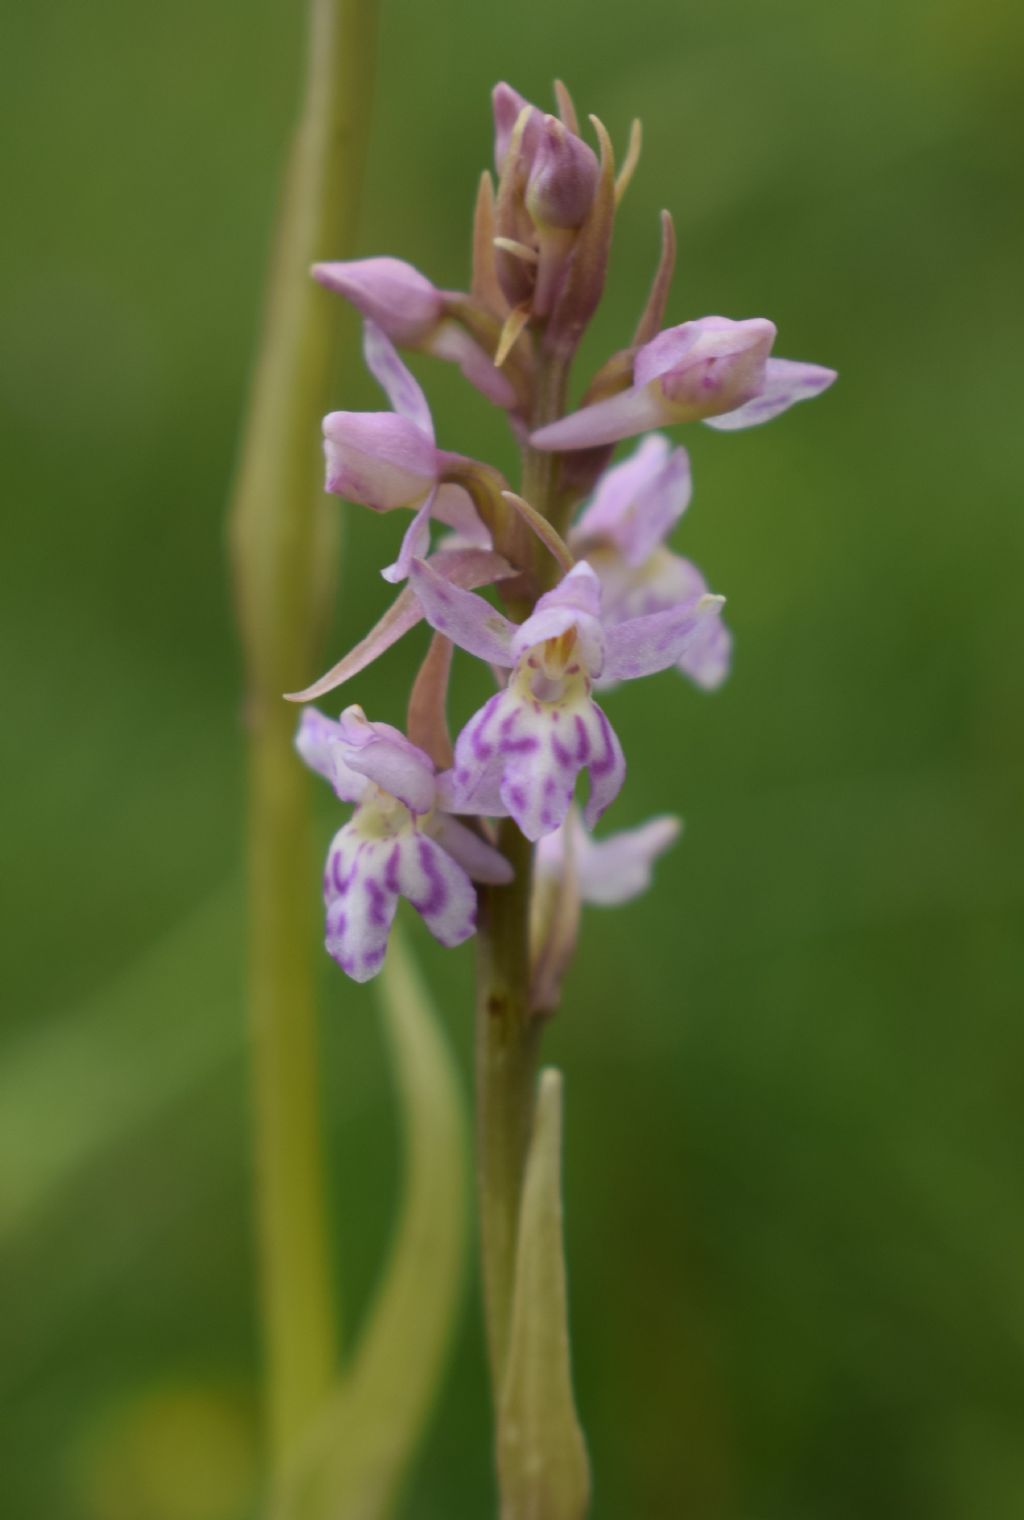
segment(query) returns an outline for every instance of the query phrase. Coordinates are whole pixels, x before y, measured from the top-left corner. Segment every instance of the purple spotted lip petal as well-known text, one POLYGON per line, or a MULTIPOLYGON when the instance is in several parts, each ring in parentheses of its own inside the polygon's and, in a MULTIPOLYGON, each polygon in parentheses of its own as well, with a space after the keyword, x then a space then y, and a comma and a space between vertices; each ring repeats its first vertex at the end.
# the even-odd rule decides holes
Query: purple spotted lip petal
POLYGON ((492 845, 447 813, 457 802, 449 777, 439 778, 429 757, 393 726, 368 720, 360 707, 350 705, 334 723, 312 708, 303 712, 296 741, 299 753, 314 770, 334 781, 338 792, 357 803, 351 819, 336 835, 329 850, 323 878, 327 950, 351 978, 367 981, 381 968, 399 897, 406 897, 441 944, 456 946, 476 931, 476 895, 471 879, 499 883, 512 879, 511 866, 492 845), (337 776, 348 777, 346 793, 338 785, 337 776))
POLYGON ((378 972, 383 962, 398 899, 387 883, 383 842, 357 843, 351 822, 338 833, 332 846, 332 856, 350 862, 340 879, 336 877, 338 866, 332 862, 328 875, 332 880, 341 879, 345 890, 328 896, 326 919, 326 946, 329 953, 349 976, 360 982, 368 980, 378 972))
POLYGON ((461 732, 455 747, 454 787, 457 804, 467 809, 510 814, 527 837, 535 841, 559 827, 566 816, 580 772, 588 770, 591 790, 588 812, 599 817, 620 789, 626 772, 620 746, 606 718, 583 687, 576 685, 565 700, 544 703, 529 696, 529 683, 517 676, 507 688, 489 701, 461 732))

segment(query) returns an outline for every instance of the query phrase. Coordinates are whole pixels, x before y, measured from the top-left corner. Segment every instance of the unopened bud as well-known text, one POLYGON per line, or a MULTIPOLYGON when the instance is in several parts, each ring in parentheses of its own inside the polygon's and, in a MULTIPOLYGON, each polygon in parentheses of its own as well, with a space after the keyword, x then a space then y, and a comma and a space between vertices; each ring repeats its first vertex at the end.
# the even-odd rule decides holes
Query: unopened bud
POLYGON ((575 229, 582 225, 593 201, 599 175, 598 161, 592 149, 579 137, 570 131, 556 117, 548 116, 543 119, 537 147, 531 161, 526 193, 526 207, 537 225, 565 229, 575 229))
POLYGON ((730 412, 757 395, 763 385, 765 368, 776 334, 774 323, 759 317, 739 322, 712 317, 668 329, 638 351, 634 367, 634 384, 641 386, 655 380, 663 397, 677 413, 677 420, 696 420, 730 412))
POLYGON ((337 412, 328 414, 323 423, 327 469, 325 490, 381 512, 414 505, 425 497, 437 480, 438 456, 431 438, 410 420, 394 413, 363 413, 337 412))
POLYGON ((538 145, 543 117, 541 112, 509 85, 503 82, 494 87, 492 100, 495 134, 494 150, 496 172, 501 175, 516 125, 522 112, 527 109, 530 113, 525 126, 519 151, 527 168, 538 145))
POLYGON ((394 343, 414 347, 428 336, 440 321, 443 313, 443 296, 426 277, 405 261, 389 257, 374 257, 363 260, 315 264, 312 273, 319 283, 343 296, 365 317, 375 322, 394 343))

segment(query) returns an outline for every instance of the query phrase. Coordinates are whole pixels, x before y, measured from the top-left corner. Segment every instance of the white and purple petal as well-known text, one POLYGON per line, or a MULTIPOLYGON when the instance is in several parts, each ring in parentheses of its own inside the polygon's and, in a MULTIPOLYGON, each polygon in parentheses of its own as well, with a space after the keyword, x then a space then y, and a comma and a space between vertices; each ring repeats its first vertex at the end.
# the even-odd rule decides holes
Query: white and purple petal
POLYGON ((360 837, 352 820, 336 835, 328 855, 324 886, 326 908, 325 943, 329 954, 351 978, 361 983, 375 976, 383 963, 399 895, 389 879, 388 863, 392 841, 383 840, 369 841, 360 837))
POLYGON ((466 872, 440 845, 417 830, 404 835, 393 842, 387 858, 385 885, 407 898, 423 919, 431 934, 445 947, 454 947, 472 936, 476 927, 476 893, 466 872))
POLYGON ((450 784, 454 809, 483 813, 492 816, 511 815, 526 836, 534 841, 558 828, 566 816, 580 771, 589 771, 590 787, 587 816, 596 820, 618 793, 626 768, 619 743, 603 713, 590 698, 585 676, 574 676, 566 694, 550 702, 533 697, 530 683, 534 673, 524 661, 506 689, 493 698, 469 721, 456 742, 454 767, 450 784))
POLYGON ((597 703, 591 701, 584 721, 590 742, 590 755, 588 761, 589 795, 582 813, 587 826, 593 828, 621 790, 626 774, 626 764, 621 745, 609 721, 597 703))

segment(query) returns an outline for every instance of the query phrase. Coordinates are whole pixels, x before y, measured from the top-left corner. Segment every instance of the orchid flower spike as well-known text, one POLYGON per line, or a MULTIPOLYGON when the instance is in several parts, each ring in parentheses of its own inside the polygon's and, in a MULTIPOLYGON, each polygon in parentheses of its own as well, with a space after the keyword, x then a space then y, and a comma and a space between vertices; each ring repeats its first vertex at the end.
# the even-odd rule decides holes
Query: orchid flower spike
MULTIPOLYGON (((597 155, 579 134, 575 110, 564 87, 558 86, 561 118, 541 112, 505 83, 494 90, 495 160, 500 180, 496 209, 496 276, 504 297, 512 309, 505 329, 514 337, 528 319, 544 326, 558 312, 558 301, 589 216, 599 194, 602 171, 597 155)), ((610 235, 609 224, 592 232, 587 284, 599 294, 610 235)))
POLYGON ((575 955, 582 905, 617 906, 638 896, 651 886, 654 861, 674 843, 682 830, 681 820, 671 816, 657 817, 640 826, 595 840, 586 828, 574 804, 561 827, 540 840, 536 852, 530 923, 531 971, 531 1005, 535 1012, 553 1012, 559 1005, 562 981, 575 955))
POLYGON ((559 827, 565 819, 580 771, 587 769, 591 787, 583 818, 591 828, 620 791, 625 775, 625 761, 618 739, 590 692, 596 678, 626 681, 675 665, 708 618, 717 618, 723 599, 705 595, 654 614, 605 626, 599 577, 587 563, 577 563, 554 589, 540 598, 532 614, 520 625, 513 624, 480 596, 453 586, 426 562, 414 561, 409 578, 429 623, 459 646, 495 666, 512 668, 508 684, 471 719, 456 741, 452 793, 457 808, 496 816, 511 815, 527 838, 535 840, 559 827))
MULTIPOLYGON (((667 538, 689 504, 693 490, 689 456, 684 448, 673 448, 661 434, 646 437, 633 454, 607 471, 573 528, 568 541, 572 551, 591 565, 601 581, 604 620, 609 626, 657 613, 707 595, 710 588, 696 565, 666 547, 667 538)), ((707 618, 703 622, 677 661, 677 668, 702 688, 711 690, 721 684, 730 670, 731 636, 722 618, 707 618)), ((600 690, 614 684, 604 676, 595 683, 600 690)))
POLYGON ((432 417, 422 389, 399 357, 391 341, 374 322, 367 320, 364 330, 364 352, 367 365, 388 396, 394 411, 377 413, 332 412, 324 419, 326 490, 382 513, 405 507, 415 512, 397 561, 382 573, 389 581, 403 580, 413 557, 427 552, 431 516, 454 528, 464 542, 485 545, 490 541, 468 494, 458 485, 440 483, 446 464, 456 457, 437 450, 432 417))
POLYGON ((816 395, 832 384, 837 372, 817 365, 769 357, 776 335, 775 325, 763 317, 738 322, 714 315, 665 330, 635 353, 631 387, 535 431, 530 441, 541 450, 579 450, 610 444, 653 428, 681 422, 703 421, 718 429, 733 430, 764 423, 798 402, 816 395))
POLYGON ((313 708, 303 711, 295 746, 307 765, 331 782, 340 800, 356 804, 354 814, 335 836, 328 853, 324 877, 327 951, 349 976, 360 983, 374 977, 382 966, 399 897, 408 899, 441 945, 456 946, 474 934, 476 923, 476 896, 472 881, 504 883, 512 879, 512 869, 502 855, 477 834, 452 816, 444 800, 444 787, 429 756, 389 724, 369 722, 360 706, 349 706, 335 723, 313 708))

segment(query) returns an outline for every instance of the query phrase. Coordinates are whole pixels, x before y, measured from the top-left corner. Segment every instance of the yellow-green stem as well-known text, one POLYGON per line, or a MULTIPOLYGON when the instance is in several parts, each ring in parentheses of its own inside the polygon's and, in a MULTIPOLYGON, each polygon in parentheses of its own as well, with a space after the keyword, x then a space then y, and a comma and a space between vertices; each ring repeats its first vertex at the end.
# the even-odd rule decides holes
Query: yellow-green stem
POLYGON ((243 440, 230 528, 235 594, 245 658, 249 772, 248 846, 250 919, 249 988, 257 1199, 270 1437, 274 1466, 281 1468, 325 1396, 335 1371, 337 1350, 326 1223, 318 1090, 314 955, 320 928, 306 778, 291 749, 295 714, 280 698, 311 677, 334 557, 322 493, 318 422, 328 405, 336 319, 329 297, 308 278, 311 261, 350 253, 366 147, 376 23, 376 0, 312 0, 305 98, 285 185, 264 326, 243 440))
MULTIPOLYGON (((508 886, 480 888, 476 1030, 477 1166, 485 1314, 494 1401, 497 1409, 505 1371, 515 1270, 518 1219, 527 1149, 531 1133, 543 1019, 531 1012, 529 1000, 529 923, 533 848, 511 819, 502 823, 498 845, 515 869, 515 878, 508 886)), ((542 515, 549 515, 554 504, 558 457, 526 447, 523 460, 522 494, 542 515)), ((540 367, 531 419, 534 428, 563 415, 569 370, 562 362, 550 361, 540 367)))

